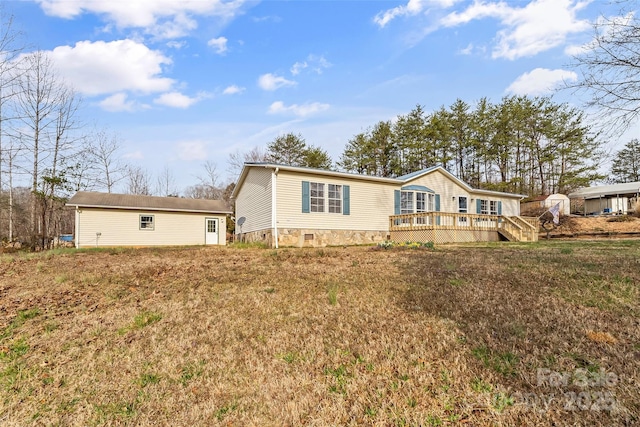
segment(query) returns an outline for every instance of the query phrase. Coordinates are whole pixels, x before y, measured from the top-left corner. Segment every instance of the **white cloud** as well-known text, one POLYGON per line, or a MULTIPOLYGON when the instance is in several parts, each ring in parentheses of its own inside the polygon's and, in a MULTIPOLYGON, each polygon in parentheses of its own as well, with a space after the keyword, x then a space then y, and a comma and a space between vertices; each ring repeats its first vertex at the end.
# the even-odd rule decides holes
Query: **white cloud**
POLYGON ((220 37, 209 40, 207 44, 212 47, 216 49, 216 53, 219 54, 224 54, 227 50, 227 42, 228 42, 227 38, 223 37, 220 37))
POLYGON ((411 16, 416 15, 428 9, 429 6, 434 6, 440 8, 449 8, 460 0, 409 0, 407 4, 395 7, 379 13, 374 17, 374 21, 380 28, 384 27, 392 20, 401 16, 411 16))
POLYGON ((332 64, 323 57, 325 56, 319 55, 309 54, 305 61, 301 61, 294 63, 290 70, 291 74, 295 76, 299 74, 303 69, 308 69, 318 74, 322 74, 324 70, 332 66, 332 64))
POLYGON ((171 59, 165 56, 161 52, 152 50, 143 44, 130 40, 119 40, 110 42, 98 41, 94 42, 86 41, 77 42, 74 47, 68 46, 56 47, 50 54, 52 59, 62 76, 74 86, 80 93, 91 96, 124 91, 135 91, 145 93, 168 91, 174 83, 173 79, 161 77, 163 65, 167 65, 172 63, 171 59))
POLYGON ((589 21, 577 19, 577 13, 587 5, 589 1, 567 0, 533 0, 523 7, 513 7, 505 2, 487 2, 479 0, 475 0, 473 4, 461 12, 453 12, 446 16, 440 23, 446 27, 450 27, 465 24, 471 21, 486 18, 494 18, 499 20, 503 28, 497 34, 497 43, 492 52, 492 58, 506 58, 512 60, 521 57, 532 56, 560 45, 565 42, 568 35, 585 31, 591 27, 589 21))
POLYGON ((285 106, 282 101, 276 101, 269 106, 268 113, 271 114, 292 114, 299 117, 305 117, 329 109, 331 105, 316 102, 303 104, 304 105, 293 104, 289 106, 285 106))
POLYGON ((233 18, 240 13, 246 1, 242 0, 229 1, 211 0, 185 1, 181 0, 162 0, 158 1, 140 0, 115 1, 77 0, 36 0, 46 14, 68 19, 73 19, 85 13, 90 13, 102 16, 109 22, 120 28, 142 28, 147 33, 163 38, 172 38, 184 36, 197 27, 197 22, 191 17, 196 16, 214 16, 225 20, 233 18))
POLYGON ((106 98, 98 103, 99 106, 106 111, 113 112, 132 112, 136 110, 136 102, 127 100, 127 95, 124 93, 117 93, 106 98))
POLYGON ((290 71, 293 76, 298 75, 301 71, 302 70, 308 67, 308 65, 306 61, 304 62, 297 62, 291 67, 290 71))
MULTIPOLYGON (((635 12, 630 12, 625 15, 615 16, 607 18, 600 16, 597 23, 601 29, 605 29, 606 33, 601 35, 607 38, 615 37, 611 32, 634 24, 631 22, 635 19, 635 12)), ((570 45, 565 48, 565 53, 570 56, 579 56, 598 48, 597 39, 593 38, 588 42, 581 45, 570 45)))
POLYGON ((571 56, 578 56, 588 52, 590 50, 590 46, 589 44, 586 44, 582 45, 570 45, 566 47, 565 46, 564 52, 566 55, 571 56))
POLYGON ((201 141, 184 141, 178 143, 176 147, 178 154, 178 159, 185 161, 206 160, 207 156, 206 143, 201 141))
POLYGON ((177 41, 173 40, 166 43, 167 47, 175 49, 180 49, 186 46, 188 44, 184 41, 177 41))
POLYGON ((533 96, 542 95, 550 93, 556 88, 564 82, 576 81, 578 77, 576 73, 571 71, 560 69, 553 70, 541 68, 537 68, 518 77, 506 90, 506 92, 518 95, 529 95, 533 96))
POLYGON ((245 89, 244 87, 240 87, 236 85, 231 85, 224 89, 223 92, 224 95, 230 95, 237 94, 241 93, 245 91, 245 89))
POLYGON ((161 105, 172 107, 185 109, 196 103, 203 98, 202 94, 197 97, 190 97, 176 91, 172 92, 164 93, 155 99, 154 98, 154 103, 161 105))
POLYGON ((287 80, 286 78, 269 73, 259 76, 258 83, 259 87, 267 91, 274 91, 282 87, 287 87, 294 86, 298 83, 291 80, 287 80))
POLYGON ((463 55, 468 55, 472 54, 474 47, 473 43, 469 43, 468 46, 463 49, 461 49, 459 53, 463 55))

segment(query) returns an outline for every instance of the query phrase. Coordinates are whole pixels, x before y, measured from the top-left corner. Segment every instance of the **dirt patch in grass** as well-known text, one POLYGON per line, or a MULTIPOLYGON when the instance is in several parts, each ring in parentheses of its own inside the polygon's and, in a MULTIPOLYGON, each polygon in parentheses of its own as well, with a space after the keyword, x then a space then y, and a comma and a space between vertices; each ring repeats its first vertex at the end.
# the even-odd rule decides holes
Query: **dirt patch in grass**
MULTIPOLYGON (((599 233, 640 233, 640 219, 633 216, 610 216, 588 217, 577 217, 573 216, 563 218, 560 225, 551 232, 550 235, 559 234, 599 233)), ((545 234, 541 232, 541 237, 545 234)))
POLYGON ((632 425, 640 421, 639 373, 640 347, 639 319, 640 242, 574 243, 553 242, 533 245, 494 244, 485 246, 440 248, 435 251, 375 251, 370 248, 284 249, 199 248, 86 251, 33 256, 5 255, 0 259, 0 420, 3 425, 450 425, 632 425))

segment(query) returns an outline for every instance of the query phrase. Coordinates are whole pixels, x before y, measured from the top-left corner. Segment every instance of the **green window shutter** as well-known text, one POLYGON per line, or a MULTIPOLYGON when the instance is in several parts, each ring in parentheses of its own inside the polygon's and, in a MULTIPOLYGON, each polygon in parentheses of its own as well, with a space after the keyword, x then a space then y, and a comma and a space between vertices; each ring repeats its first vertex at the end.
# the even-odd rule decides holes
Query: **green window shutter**
POLYGON ((302 213, 309 213, 310 211, 310 186, 308 181, 302 181, 302 213))
POLYGON ((502 215, 502 201, 498 201, 498 215, 502 215))
POLYGON ((476 204, 477 212, 475 213, 480 214, 482 213, 481 207, 482 203, 482 200, 480 199, 476 199, 476 204))
MULTIPOLYGON (((441 195, 437 194, 435 196, 435 211, 439 212, 440 210, 440 196, 441 195)), ((436 216, 436 225, 440 225, 440 216, 436 216)))
POLYGON ((394 190, 394 213, 395 215, 399 215, 400 213, 400 190, 394 190))
POLYGON ((350 186, 348 185, 344 185, 342 186, 343 194, 343 215, 350 215, 350 186))

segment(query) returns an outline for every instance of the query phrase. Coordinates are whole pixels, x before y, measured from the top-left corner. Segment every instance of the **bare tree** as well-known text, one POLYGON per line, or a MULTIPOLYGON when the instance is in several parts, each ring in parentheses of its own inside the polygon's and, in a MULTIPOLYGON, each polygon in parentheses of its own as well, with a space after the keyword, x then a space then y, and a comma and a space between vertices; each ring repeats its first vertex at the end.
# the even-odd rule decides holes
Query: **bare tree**
MULTIPOLYGON (((640 21, 635 12, 621 9, 621 16, 610 18, 601 17, 594 25, 594 39, 584 47, 582 52, 575 56, 573 65, 582 76, 577 83, 568 83, 566 87, 586 95, 588 99, 585 105, 598 108, 610 128, 618 130, 625 130, 634 123, 640 113, 640 21)), ((623 1, 619 3, 628 3, 633 7, 636 1, 623 1)))
POLYGON ((92 165, 95 174, 94 179, 98 188, 106 189, 107 193, 111 193, 117 183, 124 179, 127 174, 127 166, 122 160, 120 155, 121 145, 118 136, 110 133, 103 129, 94 131, 90 136, 86 149, 88 152, 89 161, 92 165))
POLYGON ((204 172, 196 176, 199 182, 196 186, 188 188, 187 191, 190 195, 198 194, 197 198, 214 199, 220 199, 223 190, 219 186, 219 177, 216 164, 211 161, 207 161, 202 165, 204 172))
POLYGON ((17 81, 19 91, 16 97, 16 111, 19 118, 18 133, 24 148, 23 152, 30 156, 31 168, 29 172, 31 176, 32 201, 31 206, 32 248, 35 248, 38 234, 44 239, 46 235, 45 213, 47 206, 43 203, 39 206, 37 195, 44 197, 53 197, 54 190, 48 193, 48 189, 60 186, 63 182, 61 175, 61 163, 71 155, 65 150, 73 148, 73 139, 70 134, 75 128, 77 124, 74 118, 79 102, 76 96, 58 77, 48 56, 43 51, 36 51, 24 57, 20 62, 22 73, 17 81), (47 184, 39 187, 40 179, 46 180, 47 184), (38 211, 42 214, 41 221, 37 221, 38 211))
POLYGON ((13 145, 13 137, 7 134, 6 123, 16 118, 10 106, 10 104, 16 94, 15 87, 16 80, 20 75, 16 59, 21 53, 24 47, 21 41, 21 33, 14 29, 13 16, 4 13, 4 6, 0 4, 0 50, 1 54, 0 61, 0 197, 4 197, 4 175, 8 173, 9 181, 7 208, 8 236, 11 241, 13 237, 12 217, 12 169, 17 151, 13 145), (9 169, 6 173, 4 167, 5 163, 9 169))
POLYGON ((150 180, 148 172, 140 166, 131 166, 127 168, 126 184, 127 188, 127 194, 147 195, 151 195, 150 184, 150 180))
POLYGON ((156 194, 166 197, 178 197, 178 192, 176 188, 175 178, 169 167, 165 165, 165 166, 159 174, 157 178, 156 187, 156 194))
POLYGON ((261 147, 255 147, 250 150, 244 153, 239 150, 235 151, 234 153, 230 154, 227 164, 228 164, 227 171, 229 175, 234 177, 234 179, 240 175, 242 169, 245 162, 263 162, 267 161, 267 154, 261 147))

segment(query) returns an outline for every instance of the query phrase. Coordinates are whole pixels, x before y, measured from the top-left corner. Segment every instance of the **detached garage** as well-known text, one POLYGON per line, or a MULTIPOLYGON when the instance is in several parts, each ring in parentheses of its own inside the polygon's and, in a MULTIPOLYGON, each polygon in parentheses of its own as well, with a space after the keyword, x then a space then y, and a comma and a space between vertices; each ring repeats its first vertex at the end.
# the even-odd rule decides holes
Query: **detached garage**
POLYGON ((77 192, 66 205, 75 209, 75 244, 76 248, 107 246, 160 246, 183 245, 226 245, 226 215, 232 213, 221 200, 190 199, 173 197, 161 197, 91 192, 77 192))

